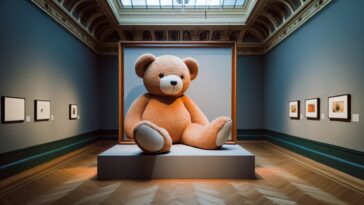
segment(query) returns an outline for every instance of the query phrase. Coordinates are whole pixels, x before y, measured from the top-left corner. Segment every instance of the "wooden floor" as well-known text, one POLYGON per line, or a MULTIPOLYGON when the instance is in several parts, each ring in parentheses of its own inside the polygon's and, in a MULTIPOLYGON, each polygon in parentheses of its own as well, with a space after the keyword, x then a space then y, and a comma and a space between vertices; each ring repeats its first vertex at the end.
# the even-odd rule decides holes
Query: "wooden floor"
POLYGON ((32 180, 5 193, 0 196, 0 204, 60 204, 64 205, 73 204, 133 204, 137 205, 150 204, 160 205, 167 204, 288 204, 307 204, 311 205, 322 204, 355 204, 364 205, 363 181, 359 180, 359 189, 354 189, 304 166, 282 152, 273 145, 267 142, 240 142, 242 146, 256 155, 256 174, 259 179, 251 180, 183 180, 179 179, 167 180, 148 180, 144 181, 128 180, 119 180, 101 181, 96 179, 96 155, 113 145, 111 142, 98 142, 98 144, 78 155, 55 169, 51 170, 32 180))

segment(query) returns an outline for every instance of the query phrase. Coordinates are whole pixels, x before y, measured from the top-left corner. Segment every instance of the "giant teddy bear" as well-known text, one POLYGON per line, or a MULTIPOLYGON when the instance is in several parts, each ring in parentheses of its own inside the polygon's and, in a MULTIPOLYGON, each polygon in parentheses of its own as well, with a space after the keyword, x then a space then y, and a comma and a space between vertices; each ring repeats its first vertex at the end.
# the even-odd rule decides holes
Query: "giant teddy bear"
POLYGON ((171 149, 172 143, 180 143, 203 149, 218 149, 225 143, 231 131, 232 121, 227 117, 218 117, 210 123, 204 114, 194 102, 184 94, 188 88, 191 81, 197 77, 199 66, 198 62, 194 59, 190 57, 182 59, 178 57, 170 55, 165 55, 157 57, 151 54, 143 54, 137 60, 135 66, 136 73, 143 81, 148 93, 138 97, 131 105, 125 117, 125 130, 127 137, 134 139, 137 145, 145 152, 154 154, 167 152, 171 149))

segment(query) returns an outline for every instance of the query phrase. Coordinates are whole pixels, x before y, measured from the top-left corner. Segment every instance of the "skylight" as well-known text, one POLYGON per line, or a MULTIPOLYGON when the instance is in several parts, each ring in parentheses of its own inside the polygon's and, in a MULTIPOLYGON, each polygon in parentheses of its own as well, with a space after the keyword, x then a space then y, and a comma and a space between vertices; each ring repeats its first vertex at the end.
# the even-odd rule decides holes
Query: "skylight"
POLYGON ((207 9, 235 9, 242 8, 246 0, 120 0, 121 7, 127 9, 164 9, 164 8, 168 9, 180 9, 184 8, 189 9, 202 9, 200 8, 207 9))
POLYGON ((120 25, 130 25, 134 26, 149 25, 244 25, 247 18, 256 4, 256 0, 107 0, 117 19, 120 25))

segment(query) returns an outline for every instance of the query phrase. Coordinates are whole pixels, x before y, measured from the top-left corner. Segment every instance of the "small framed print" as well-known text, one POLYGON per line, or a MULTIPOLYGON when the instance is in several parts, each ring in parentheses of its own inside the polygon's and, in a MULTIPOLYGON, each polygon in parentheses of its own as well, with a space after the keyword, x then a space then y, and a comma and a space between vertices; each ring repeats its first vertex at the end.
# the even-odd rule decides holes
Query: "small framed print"
POLYGON ((50 120, 50 111, 51 101, 45 100, 35 100, 35 121, 45 121, 50 120))
POLYGON ((292 119, 299 119, 300 117, 300 101, 298 100, 294 101, 290 101, 289 104, 289 117, 292 119))
POLYGON ((351 96, 348 94, 343 94, 345 95, 341 95, 328 97, 328 104, 329 112, 328 116, 330 120, 348 121, 350 120, 351 110, 350 106, 351 102, 351 96))
POLYGON ((311 99, 306 99, 305 102, 305 115, 307 119, 314 119, 318 120, 319 119, 320 111, 320 99, 318 98, 313 98, 311 99))
POLYGON ((13 97, 2 96, 1 101, 1 107, 2 111, 1 118, 2 123, 9 123, 24 122, 25 120, 25 98, 13 97))
POLYGON ((78 108, 76 104, 70 104, 69 107, 69 119, 74 120, 78 118, 78 108))

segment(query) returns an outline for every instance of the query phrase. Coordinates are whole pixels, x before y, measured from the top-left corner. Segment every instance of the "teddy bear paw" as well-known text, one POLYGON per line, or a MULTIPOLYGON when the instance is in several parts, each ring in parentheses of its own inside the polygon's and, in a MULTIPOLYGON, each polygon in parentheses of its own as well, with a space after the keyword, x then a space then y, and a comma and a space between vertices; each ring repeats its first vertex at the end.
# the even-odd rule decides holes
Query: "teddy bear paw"
POLYGON ((162 134, 157 130, 150 126, 146 124, 140 124, 136 129, 134 138, 136 142, 142 150, 151 153, 156 153, 160 151, 164 148, 165 148, 166 141, 162 134))
POLYGON ((231 131, 232 127, 232 122, 233 121, 229 120, 227 121, 226 121, 222 128, 219 131, 216 138, 216 146, 219 147, 223 145, 227 140, 231 131))

